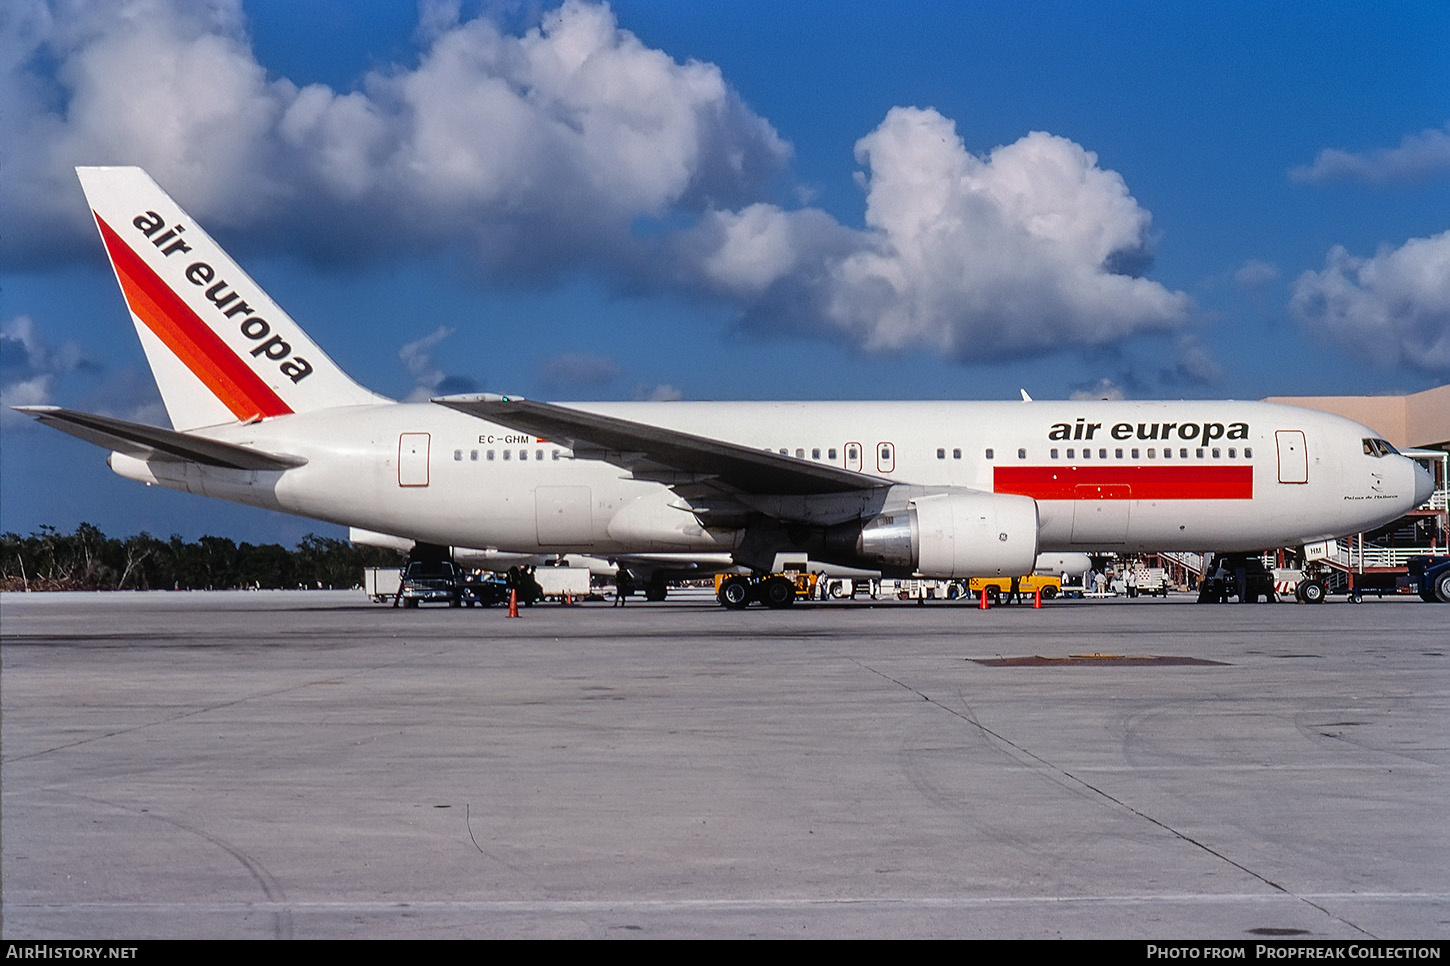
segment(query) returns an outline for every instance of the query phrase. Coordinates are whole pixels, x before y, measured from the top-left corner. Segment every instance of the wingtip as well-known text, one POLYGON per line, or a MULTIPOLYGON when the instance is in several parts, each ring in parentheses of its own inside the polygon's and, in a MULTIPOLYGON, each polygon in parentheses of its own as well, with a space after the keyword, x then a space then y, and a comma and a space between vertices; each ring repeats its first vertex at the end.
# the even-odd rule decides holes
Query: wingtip
POLYGON ((511 402, 523 400, 525 397, 518 395, 507 395, 492 393, 472 393, 443 396, 430 398, 430 402, 443 405, 468 404, 484 402, 511 402))

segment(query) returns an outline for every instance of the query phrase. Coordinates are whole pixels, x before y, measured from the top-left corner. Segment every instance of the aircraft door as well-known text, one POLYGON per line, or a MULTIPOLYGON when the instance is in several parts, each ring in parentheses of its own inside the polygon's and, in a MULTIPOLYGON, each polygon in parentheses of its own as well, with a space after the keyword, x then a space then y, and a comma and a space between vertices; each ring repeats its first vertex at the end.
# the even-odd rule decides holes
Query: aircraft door
POLYGON ((885 473, 890 473, 894 471, 895 457, 894 444, 890 442, 880 442, 876 444, 877 466, 878 472, 885 473))
POLYGON ((1308 461, 1305 435, 1302 431, 1292 430, 1276 431, 1278 458, 1279 483, 1307 484, 1308 461))
POLYGON ((1127 540, 1131 500, 1131 487, 1124 484, 1095 485, 1081 484, 1074 487, 1072 533, 1071 540, 1074 544, 1105 545, 1124 544, 1127 540))
POLYGON ((540 486, 535 489, 537 539, 540 546, 561 546, 586 547, 593 545, 592 506, 591 488, 586 486, 540 486))
POLYGON ((398 479, 399 487, 425 487, 429 485, 429 465, 430 433, 404 433, 399 436, 398 479))

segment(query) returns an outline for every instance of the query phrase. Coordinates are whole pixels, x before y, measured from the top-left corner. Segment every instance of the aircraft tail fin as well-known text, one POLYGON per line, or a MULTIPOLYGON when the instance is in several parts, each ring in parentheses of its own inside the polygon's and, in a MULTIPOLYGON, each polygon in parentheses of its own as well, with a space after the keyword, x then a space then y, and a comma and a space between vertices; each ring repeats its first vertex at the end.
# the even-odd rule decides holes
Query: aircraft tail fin
POLYGON ((135 167, 83 167, 76 170, 174 428, 178 430, 279 416, 295 412, 390 401, 353 382, 307 335, 142 169, 135 167))

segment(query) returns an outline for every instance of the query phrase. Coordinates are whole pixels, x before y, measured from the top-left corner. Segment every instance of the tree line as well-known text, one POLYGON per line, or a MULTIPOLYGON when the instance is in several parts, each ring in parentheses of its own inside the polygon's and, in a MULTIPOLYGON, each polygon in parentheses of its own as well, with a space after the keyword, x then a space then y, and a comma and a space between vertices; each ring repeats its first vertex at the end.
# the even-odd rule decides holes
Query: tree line
POLYGON ((278 544, 238 544, 227 538, 208 535, 189 543, 176 534, 165 540, 144 532, 125 538, 108 537, 95 525, 83 522, 69 535, 47 524, 25 537, 10 531, 0 535, 0 588, 7 591, 78 590, 348 588, 359 584, 364 566, 399 566, 398 554, 383 548, 357 546, 345 541, 309 533, 291 551, 278 544))

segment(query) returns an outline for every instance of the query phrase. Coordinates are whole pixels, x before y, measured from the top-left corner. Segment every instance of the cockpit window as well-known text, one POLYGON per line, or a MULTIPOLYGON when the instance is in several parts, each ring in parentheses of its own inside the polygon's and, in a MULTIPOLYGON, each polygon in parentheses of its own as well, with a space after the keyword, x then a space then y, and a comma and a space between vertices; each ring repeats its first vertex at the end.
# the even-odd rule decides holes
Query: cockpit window
POLYGON ((1390 455, 1398 455, 1397 450, 1385 440, 1377 438, 1363 438, 1362 443, 1364 454, 1378 458, 1390 455))

